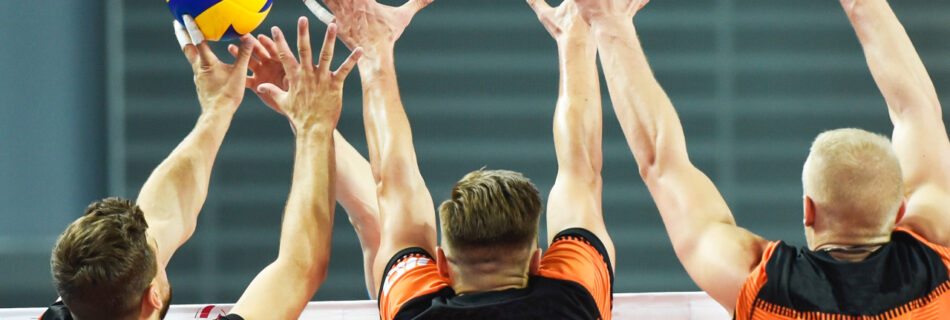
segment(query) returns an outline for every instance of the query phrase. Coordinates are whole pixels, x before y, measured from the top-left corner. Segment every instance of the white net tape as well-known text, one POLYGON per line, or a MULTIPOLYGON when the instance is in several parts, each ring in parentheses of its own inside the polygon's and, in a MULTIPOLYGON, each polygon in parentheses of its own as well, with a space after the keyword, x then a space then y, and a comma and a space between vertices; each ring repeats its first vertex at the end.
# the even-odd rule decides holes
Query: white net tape
MULTIPOLYGON (((613 319, 714 320, 727 320, 729 316, 726 311, 707 295, 701 292, 688 292, 684 293, 654 293, 614 294, 613 319)), ((364 300, 366 301, 340 301, 310 302, 299 319, 342 320, 368 320, 379 319, 376 301, 364 300)), ((230 310, 232 304, 219 304, 215 305, 172 305, 165 319, 170 320, 214 319, 230 310)), ((0 320, 36 320, 44 312, 46 308, 17 308, 15 309, 0 309, 0 320)))

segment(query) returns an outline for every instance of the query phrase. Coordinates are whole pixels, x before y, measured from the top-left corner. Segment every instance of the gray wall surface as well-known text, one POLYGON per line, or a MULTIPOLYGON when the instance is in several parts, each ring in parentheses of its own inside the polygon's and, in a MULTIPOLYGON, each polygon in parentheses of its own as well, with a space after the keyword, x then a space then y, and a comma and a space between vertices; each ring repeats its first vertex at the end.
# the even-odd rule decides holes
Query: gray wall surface
MULTIPOLYGON (((692 160, 711 177, 729 203, 739 224, 767 238, 802 244, 800 171, 811 139, 822 130, 855 126, 888 135, 890 127, 885 106, 868 72, 860 47, 836 1, 724 0, 656 0, 637 16, 638 30, 657 77, 675 103, 685 129, 692 160)), ((557 93, 557 65, 555 45, 523 1, 438 0, 418 15, 395 48, 401 91, 411 123, 421 169, 436 203, 447 197, 450 186, 465 173, 483 167, 519 170, 535 181, 545 198, 557 171, 550 125, 557 93)), ((111 110, 126 129, 116 133, 123 141, 112 146, 113 162, 97 155, 80 155, 49 147, 63 156, 17 154, 25 160, 8 165, 9 154, 28 141, 16 128, 36 116, 7 105, 7 96, 30 99, 6 85, 0 87, 3 162, 1 240, 34 232, 50 238, 62 230, 89 200, 100 197, 107 177, 111 194, 133 198, 150 172, 192 128, 199 111, 190 72, 171 31, 171 17, 162 1, 117 0, 123 3, 120 56, 122 90, 120 108, 111 110), (47 218, 6 209, 7 203, 41 197, 20 189, 27 178, 9 180, 7 176, 43 170, 41 165, 78 167, 73 174, 85 172, 76 157, 93 158, 90 166, 111 168, 96 187, 54 190, 65 197, 47 218)), ((168 270, 177 303, 234 302, 254 275, 276 257, 280 217, 291 179, 293 139, 285 121, 248 92, 217 159, 208 199, 193 238, 177 253, 168 270)), ((615 292, 698 290, 677 262, 655 207, 637 173, 636 166, 612 112, 604 86, 604 214, 618 251, 615 292)), ((950 86, 950 1, 896 1, 892 4, 914 41, 938 88, 944 94, 950 86)), ((359 245, 342 209, 338 207, 329 276, 314 299, 365 299, 359 245)), ((0 306, 41 306, 56 295, 49 284, 48 259, 20 260, 15 253, 0 253, 0 306)), ((340 131, 365 154, 359 81, 355 73, 347 82, 340 131)), ((274 24, 291 31, 298 15, 310 15, 299 1, 277 1, 261 31, 274 24)), ((61 73, 32 71, 19 64, 21 77, 4 72, 1 81, 19 86, 47 77, 60 79, 61 73)), ((16 46, 0 45, 0 64, 36 42, 20 39, 16 46)), ((64 91, 79 80, 105 76, 71 69, 64 77, 75 81, 56 86, 64 91)), ((21 250, 38 257, 48 257, 50 242, 21 250)), ((80 90, 58 92, 45 98, 73 101, 80 90)), ((50 138, 63 146, 81 137, 72 135, 50 138)), ((101 136, 90 136, 83 142, 103 147, 101 136)), ((321 35, 325 28, 313 19, 312 35, 321 35)), ((103 49, 95 46, 80 54, 98 56, 103 49)), ((58 46, 77 39, 59 34, 58 46)), ((64 29, 75 16, 60 18, 64 29)))
POLYGON ((98 1, 43 1, 0 1, 0 104, 0 307, 36 306, 47 304, 56 298, 49 275, 49 254, 56 236, 91 202, 105 196, 105 126, 104 69, 103 4, 98 1))

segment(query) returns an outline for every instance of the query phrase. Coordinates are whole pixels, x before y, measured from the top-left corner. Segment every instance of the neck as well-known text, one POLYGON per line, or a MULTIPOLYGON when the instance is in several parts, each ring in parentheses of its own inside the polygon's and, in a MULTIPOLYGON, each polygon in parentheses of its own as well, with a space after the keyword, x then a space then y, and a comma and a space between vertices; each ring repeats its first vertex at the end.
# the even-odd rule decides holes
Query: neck
MULTIPOLYGON (((497 268, 484 268, 483 266, 482 270, 461 270, 456 275, 465 275, 455 277, 452 282, 452 289, 459 295, 490 291, 497 291, 511 289, 519 289, 527 287, 529 280, 529 276, 526 270, 515 270, 512 268, 503 269, 497 268), (485 269, 495 269, 493 270, 483 270, 485 269)), ((468 268, 471 269, 480 269, 478 268, 468 268)))

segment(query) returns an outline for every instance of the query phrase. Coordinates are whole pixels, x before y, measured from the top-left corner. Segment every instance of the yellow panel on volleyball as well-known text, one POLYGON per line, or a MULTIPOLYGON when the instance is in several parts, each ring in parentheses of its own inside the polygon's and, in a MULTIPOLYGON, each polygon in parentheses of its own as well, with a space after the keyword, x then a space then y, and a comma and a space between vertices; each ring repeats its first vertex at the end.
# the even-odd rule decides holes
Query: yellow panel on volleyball
POLYGON ((235 31, 239 34, 245 34, 253 31, 256 27, 260 25, 269 12, 270 8, 268 8, 263 12, 258 12, 267 1, 263 0, 224 0, 211 7, 194 18, 199 27, 202 31, 206 39, 214 41, 220 39, 232 25, 235 31))

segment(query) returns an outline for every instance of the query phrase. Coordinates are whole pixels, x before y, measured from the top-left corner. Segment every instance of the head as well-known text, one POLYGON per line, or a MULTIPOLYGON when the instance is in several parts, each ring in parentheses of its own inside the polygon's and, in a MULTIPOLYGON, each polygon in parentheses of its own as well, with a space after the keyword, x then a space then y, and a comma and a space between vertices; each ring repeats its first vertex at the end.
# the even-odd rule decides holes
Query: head
POLYGON ((486 283, 489 287, 499 279, 513 279, 521 277, 526 281, 531 268, 536 269, 540 258, 537 241, 541 204, 539 193, 531 181, 519 173, 505 170, 478 170, 468 174, 452 187, 450 199, 443 202, 439 207, 443 244, 439 251, 439 271, 451 279, 454 287, 461 283, 476 289, 486 283))
POLYGON ((898 159, 888 139, 881 135, 858 129, 847 128, 828 131, 820 134, 813 143, 803 169, 804 211, 805 234, 811 250, 826 244, 855 245, 887 242, 896 223, 902 217, 904 208, 902 176, 898 159))
POLYGON ((59 294, 76 319, 133 319, 163 317, 168 308, 171 297, 171 290, 164 269, 159 267, 156 256, 158 243, 146 233, 148 227, 143 212, 132 201, 115 198, 109 198, 90 204, 82 217, 71 223, 59 238, 52 252, 51 267, 54 283, 59 294))

